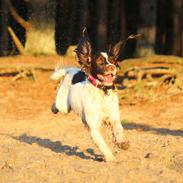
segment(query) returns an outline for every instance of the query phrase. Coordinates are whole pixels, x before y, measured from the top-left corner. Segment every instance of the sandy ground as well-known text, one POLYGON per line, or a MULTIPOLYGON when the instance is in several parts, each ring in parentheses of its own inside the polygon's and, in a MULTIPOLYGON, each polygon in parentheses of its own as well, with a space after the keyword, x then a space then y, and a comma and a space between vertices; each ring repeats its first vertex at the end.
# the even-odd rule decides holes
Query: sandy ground
POLYGON ((87 182, 100 182, 119 183, 123 182, 128 183, 147 183, 151 182, 172 183, 183 182, 183 114, 182 110, 183 98, 182 94, 166 98, 152 102, 148 101, 140 102, 133 104, 126 99, 120 100, 120 105, 122 121, 125 131, 126 139, 130 141, 130 148, 126 151, 122 150, 118 151, 110 144, 116 156, 118 161, 113 163, 100 162, 96 159, 102 155, 93 143, 87 130, 83 125, 79 117, 72 113, 65 115, 59 114, 55 115, 51 113, 50 108, 55 96, 56 83, 50 81, 49 77, 52 72, 44 72, 36 71, 37 78, 37 82, 27 79, 21 79, 11 83, 12 76, 0 76, 0 183, 38 183, 87 182))

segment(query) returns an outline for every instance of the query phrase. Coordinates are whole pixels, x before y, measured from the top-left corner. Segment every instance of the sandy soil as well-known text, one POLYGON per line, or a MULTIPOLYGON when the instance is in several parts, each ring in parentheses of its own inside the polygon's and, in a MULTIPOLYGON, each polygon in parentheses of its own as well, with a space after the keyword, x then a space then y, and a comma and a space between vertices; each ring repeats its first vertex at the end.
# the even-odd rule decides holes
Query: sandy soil
POLYGON ((116 155, 118 162, 110 163, 100 162, 96 159, 102 155, 92 141, 87 130, 83 125, 79 117, 72 113, 65 115, 59 114, 55 115, 51 113, 50 108, 55 96, 56 84, 49 79, 51 72, 46 72, 36 71, 37 78, 37 82, 24 78, 12 83, 12 76, 4 75, 0 77, 0 183, 36 183, 87 182, 104 182, 117 183, 121 182, 130 183, 147 183, 151 182, 172 183, 183 182, 183 114, 182 109, 183 99, 183 95, 181 94, 152 102, 148 101, 140 101, 133 104, 120 96, 120 104, 122 121, 125 131, 125 136, 130 142, 130 148, 126 151, 122 150, 118 151, 110 144, 116 155))

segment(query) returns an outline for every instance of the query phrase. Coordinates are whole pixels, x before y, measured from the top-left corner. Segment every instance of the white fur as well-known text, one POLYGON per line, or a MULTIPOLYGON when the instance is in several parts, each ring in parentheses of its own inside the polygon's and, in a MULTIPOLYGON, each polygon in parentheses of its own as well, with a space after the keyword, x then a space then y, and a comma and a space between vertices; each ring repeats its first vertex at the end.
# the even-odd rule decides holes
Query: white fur
POLYGON ((101 54, 108 62, 108 54, 105 52, 101 52, 101 54))
POLYGON ((111 124, 113 128, 113 133, 115 137, 117 143, 123 143, 123 128, 120 122, 120 115, 117 94, 113 90, 109 90, 108 94, 106 94, 101 90, 91 84, 88 80, 74 84, 72 84, 72 77, 81 69, 75 68, 64 68, 54 72, 51 78, 55 80, 59 79, 63 76, 65 77, 61 82, 61 84, 56 97, 55 103, 56 107, 60 112, 64 113, 68 113, 70 108, 81 117, 83 122, 89 126, 91 136, 96 144, 104 155, 106 161, 111 161, 115 159, 111 151, 105 142, 100 132, 100 127, 103 121, 104 120, 108 119, 111 124))
POLYGON ((108 54, 105 52, 101 52, 101 55, 105 58, 107 63, 109 64, 107 65, 113 65, 114 67, 114 64, 110 63, 108 58, 108 54))

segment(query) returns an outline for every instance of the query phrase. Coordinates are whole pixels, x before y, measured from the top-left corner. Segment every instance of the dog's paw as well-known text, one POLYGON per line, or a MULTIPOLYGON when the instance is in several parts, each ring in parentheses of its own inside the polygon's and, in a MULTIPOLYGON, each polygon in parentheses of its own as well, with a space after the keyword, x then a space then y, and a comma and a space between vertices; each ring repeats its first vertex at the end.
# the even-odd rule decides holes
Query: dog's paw
POLYGON ((116 144, 120 149, 127 150, 129 149, 130 145, 129 141, 124 141, 126 142, 116 143, 116 144))
POLYGON ((101 162, 105 161, 105 160, 103 156, 96 156, 95 159, 96 161, 101 162))
POLYGON ((112 155, 113 156, 109 156, 105 157, 105 161, 108 162, 116 162, 116 158, 112 155))
POLYGON ((51 108, 51 111, 55 114, 57 114, 59 111, 56 107, 55 103, 54 103, 51 108))

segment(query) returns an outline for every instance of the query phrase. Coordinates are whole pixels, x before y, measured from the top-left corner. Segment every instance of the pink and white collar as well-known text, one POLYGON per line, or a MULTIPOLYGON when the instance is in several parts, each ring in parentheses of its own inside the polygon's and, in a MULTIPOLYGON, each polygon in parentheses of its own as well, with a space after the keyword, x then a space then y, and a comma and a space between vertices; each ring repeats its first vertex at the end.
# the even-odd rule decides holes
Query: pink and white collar
POLYGON ((99 80, 95 78, 91 75, 90 74, 87 78, 91 83, 93 85, 98 88, 103 90, 106 96, 107 94, 108 96, 108 90, 115 90, 115 86, 114 85, 108 86, 104 86, 99 80))
POLYGON ((101 82, 97 79, 95 78, 91 75, 90 74, 87 78, 95 87, 99 87, 101 84, 101 82))

